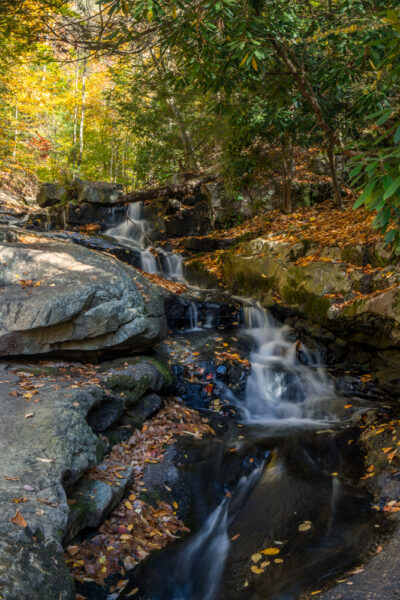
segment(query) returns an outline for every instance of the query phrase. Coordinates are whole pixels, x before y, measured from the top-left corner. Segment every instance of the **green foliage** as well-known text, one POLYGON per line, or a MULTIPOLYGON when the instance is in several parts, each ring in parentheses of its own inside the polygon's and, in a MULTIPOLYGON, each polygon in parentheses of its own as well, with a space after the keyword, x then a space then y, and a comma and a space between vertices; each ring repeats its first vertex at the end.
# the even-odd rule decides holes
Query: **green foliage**
POLYGON ((361 144, 363 152, 352 161, 350 175, 353 185, 358 185, 361 193, 355 203, 354 208, 363 206, 370 211, 376 211, 377 215, 373 223, 375 227, 385 234, 385 242, 393 244, 396 253, 400 255, 400 111, 399 107, 400 89, 399 83, 400 69, 400 9, 395 10, 388 10, 381 14, 382 21, 385 25, 384 33, 378 43, 373 46, 374 57, 377 64, 378 50, 380 59, 377 67, 385 94, 378 111, 368 116, 372 123, 368 130, 368 134, 361 144))

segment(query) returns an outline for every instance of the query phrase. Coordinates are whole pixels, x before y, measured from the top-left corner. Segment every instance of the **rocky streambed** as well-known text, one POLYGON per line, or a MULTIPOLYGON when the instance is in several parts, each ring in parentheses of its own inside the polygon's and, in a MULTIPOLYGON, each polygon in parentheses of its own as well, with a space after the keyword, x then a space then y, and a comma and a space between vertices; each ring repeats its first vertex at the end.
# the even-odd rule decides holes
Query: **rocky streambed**
MULTIPOLYGON (((204 262, 192 258, 185 271, 181 260, 171 260, 164 247, 155 262, 142 244, 149 236, 139 217, 139 232, 130 239, 90 238, 66 232, 57 235, 26 231, 11 225, 1 227, 0 268, 1 319, 1 448, 0 596, 5 600, 56 600, 130 598, 161 600, 333 598, 396 598, 397 575, 389 566, 397 563, 397 523, 400 495, 399 461, 400 425, 397 403, 397 317, 392 305, 383 312, 371 300, 381 295, 381 279, 388 294, 397 292, 397 271, 381 248, 374 255, 387 262, 372 264, 370 274, 348 268, 359 260, 335 254, 310 260, 310 249, 260 239, 219 253, 219 267, 233 293, 195 289, 184 280, 201 281, 204 262), (146 266, 179 281, 181 295, 152 284, 137 268, 146 266), (370 294, 362 312, 335 310, 339 294, 346 304, 359 288, 370 294), (383 568, 390 583, 378 576, 383 568)), ((205 276, 209 282, 214 276, 209 268, 205 276)))

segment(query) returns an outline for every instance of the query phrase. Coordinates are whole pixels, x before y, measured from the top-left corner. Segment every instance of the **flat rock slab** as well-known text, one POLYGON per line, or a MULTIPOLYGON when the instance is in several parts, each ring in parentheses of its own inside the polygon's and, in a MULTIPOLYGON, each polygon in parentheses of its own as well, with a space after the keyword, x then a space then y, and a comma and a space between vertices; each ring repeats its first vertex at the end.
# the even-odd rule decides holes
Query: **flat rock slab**
POLYGON ((0 356, 33 355, 45 353, 104 352, 114 348, 139 351, 155 344, 165 334, 166 321, 162 296, 157 289, 134 269, 110 257, 67 242, 37 241, 30 242, 0 243, 0 356))
MULTIPOLYGON (((67 502, 66 490, 72 491, 85 472, 102 460, 106 446, 89 425, 91 415, 96 414, 99 419, 101 406, 105 405, 106 413, 113 398, 120 403, 129 404, 149 392, 159 391, 169 384, 168 371, 156 360, 137 357, 131 357, 97 366, 75 363, 0 363, 0 596, 2 600, 75 600, 74 585, 62 557, 62 542, 67 534, 71 509, 67 502), (113 383, 119 374, 123 379, 125 392, 119 392, 117 397, 106 382, 111 376, 113 383)), ((87 523, 91 526, 113 506, 131 479, 133 473, 128 469, 120 475, 122 485, 106 498, 101 481, 95 483, 99 500, 87 523)))

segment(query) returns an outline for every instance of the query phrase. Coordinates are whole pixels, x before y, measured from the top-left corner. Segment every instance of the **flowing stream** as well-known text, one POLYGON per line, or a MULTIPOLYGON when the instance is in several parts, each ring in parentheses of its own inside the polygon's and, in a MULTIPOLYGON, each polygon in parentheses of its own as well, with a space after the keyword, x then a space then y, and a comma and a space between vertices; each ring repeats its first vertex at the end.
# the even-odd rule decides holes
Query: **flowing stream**
MULTIPOLYGON (((296 599, 306 587, 316 585, 351 564, 372 542, 379 523, 368 492, 358 484, 363 471, 363 454, 356 442, 359 435, 357 418, 371 407, 368 402, 338 396, 317 357, 293 337, 289 329, 275 322, 261 306, 247 302, 243 309, 244 323, 238 328, 240 339, 249 349, 250 371, 242 394, 233 389, 229 381, 220 385, 219 393, 236 414, 233 425, 225 428, 216 440, 201 441, 199 459, 185 469, 186 484, 192 491, 189 523, 192 534, 155 554, 132 572, 128 586, 116 597, 146 600, 283 600, 296 599)), ((152 273, 161 272, 172 278, 183 280, 182 257, 151 249, 149 224, 143 218, 143 207, 138 202, 129 208, 127 221, 107 232, 122 242, 140 248, 143 269, 152 273)), ((181 334, 189 344, 204 349, 215 337, 229 332, 230 324, 215 331, 212 310, 200 325, 197 305, 195 301, 188 304, 189 327, 181 334)))
POLYGON ((160 248, 154 248, 152 244, 151 235, 152 228, 150 222, 144 218, 143 208, 143 202, 137 202, 129 205, 127 215, 125 220, 117 226, 111 228, 106 231, 106 235, 114 238, 121 243, 135 248, 140 252, 141 268, 145 271, 152 274, 161 274, 171 279, 178 281, 183 281, 183 259, 178 253, 167 252, 160 248))

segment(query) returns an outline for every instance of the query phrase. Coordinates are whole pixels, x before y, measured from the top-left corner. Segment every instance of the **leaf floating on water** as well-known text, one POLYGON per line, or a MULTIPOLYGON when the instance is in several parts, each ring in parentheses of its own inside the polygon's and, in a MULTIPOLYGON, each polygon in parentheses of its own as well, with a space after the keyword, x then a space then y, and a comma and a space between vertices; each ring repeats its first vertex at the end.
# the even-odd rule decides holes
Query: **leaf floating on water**
POLYGON ((246 580, 243 585, 243 587, 248 587, 249 585, 248 581, 246 580))
POLYGON ((251 560, 255 563, 259 562, 262 558, 262 555, 260 553, 256 553, 251 556, 251 560))
POLYGON ((131 597, 135 595, 139 590, 139 588, 136 588, 134 589, 126 595, 128 596, 126 597, 131 597))
POLYGON ((234 541, 239 538, 241 534, 239 533, 240 534, 235 534, 231 539, 231 541, 234 541))
POLYGON ((25 528, 27 527, 27 523, 25 519, 19 511, 18 508, 15 514, 10 520, 13 523, 21 527, 25 528))
POLYGON ((314 590, 316 591, 312 591, 311 594, 312 596, 315 595, 319 594, 323 591, 321 590, 314 590))
POLYGON ((283 561, 284 560, 280 558, 276 558, 275 560, 274 558, 274 562, 278 564, 285 562, 283 561))
POLYGON ((274 555, 279 554, 280 550, 281 549, 274 547, 276 548, 272 547, 270 548, 266 548, 260 552, 263 554, 266 555, 274 555))
POLYGON ((265 568, 271 564, 271 562, 269 561, 264 561, 260 564, 260 568, 264 569, 265 568))
POLYGON ((297 527, 299 532, 304 532, 310 530, 312 526, 312 522, 310 521, 305 521, 297 527))
POLYGON ((256 574, 260 574, 264 572, 264 570, 254 565, 252 566, 251 567, 251 571, 256 574))

